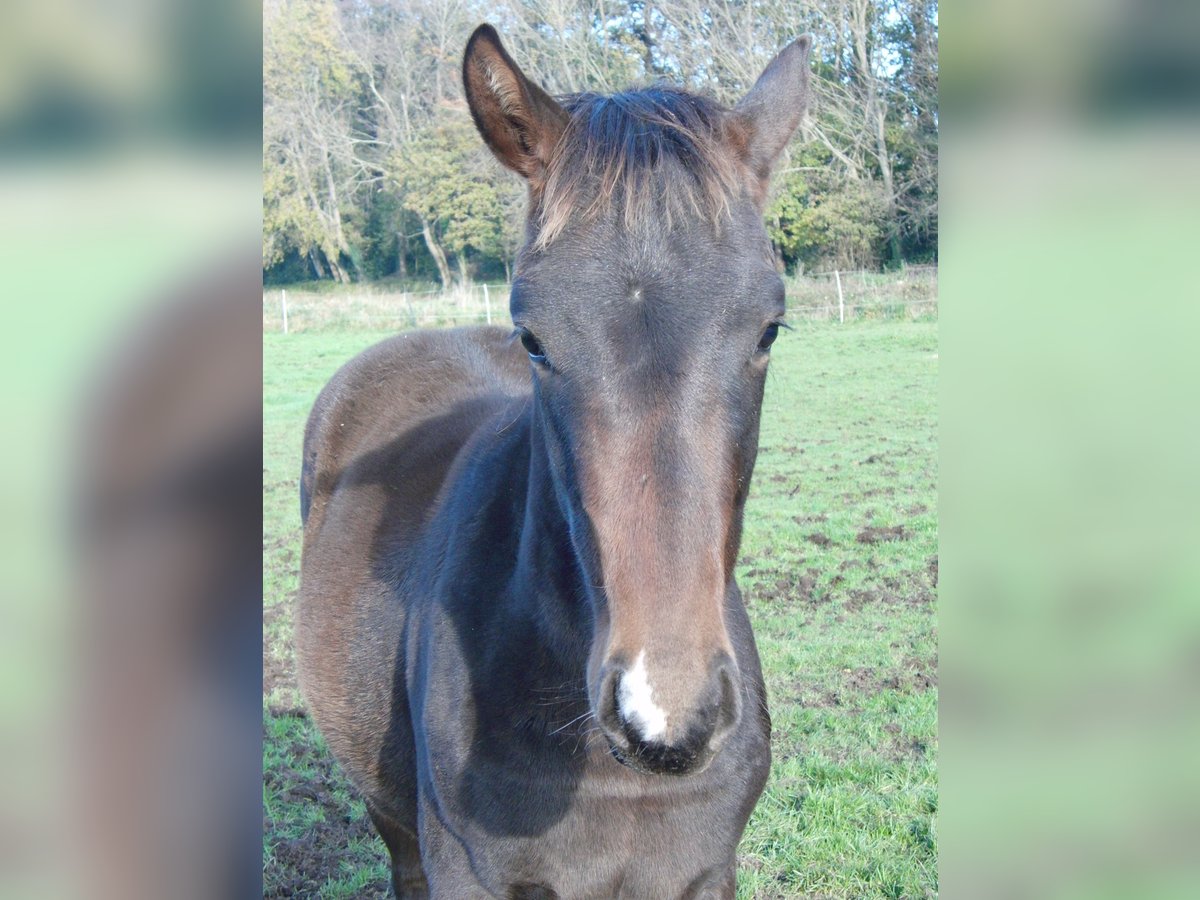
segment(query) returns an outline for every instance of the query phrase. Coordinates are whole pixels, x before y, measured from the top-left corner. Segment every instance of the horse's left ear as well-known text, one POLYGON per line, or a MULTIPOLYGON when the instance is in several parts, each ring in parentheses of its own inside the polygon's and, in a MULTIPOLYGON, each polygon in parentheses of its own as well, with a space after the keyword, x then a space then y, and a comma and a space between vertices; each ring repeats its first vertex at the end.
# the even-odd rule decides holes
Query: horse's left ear
POLYGON ((526 77, 504 48, 494 27, 485 24, 478 27, 472 35, 464 52, 463 77, 467 102, 478 130, 499 160, 528 179, 536 180, 544 173, 552 152, 568 121, 567 112, 540 87, 526 77))
POLYGON ((809 59, 812 42, 811 35, 803 35, 780 52, 765 69, 752 88, 735 107, 736 118, 747 129, 749 161, 755 173, 764 184, 769 178, 772 167, 798 126, 809 104, 809 59))

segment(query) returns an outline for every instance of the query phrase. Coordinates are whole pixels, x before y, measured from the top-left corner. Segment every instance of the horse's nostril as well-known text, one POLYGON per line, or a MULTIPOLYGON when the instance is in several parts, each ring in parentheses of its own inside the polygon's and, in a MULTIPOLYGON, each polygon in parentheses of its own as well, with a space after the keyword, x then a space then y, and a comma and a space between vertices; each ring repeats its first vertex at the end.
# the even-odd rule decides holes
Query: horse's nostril
POLYGON ((735 666, 730 662, 721 665, 718 671, 719 695, 719 711, 716 730, 719 733, 733 728, 737 723, 740 716, 741 698, 739 687, 739 682, 735 666))
POLYGON ((611 734, 620 734, 622 730, 622 722, 620 717, 617 694, 623 669, 617 666, 610 666, 603 676, 598 694, 597 717, 602 727, 611 734))

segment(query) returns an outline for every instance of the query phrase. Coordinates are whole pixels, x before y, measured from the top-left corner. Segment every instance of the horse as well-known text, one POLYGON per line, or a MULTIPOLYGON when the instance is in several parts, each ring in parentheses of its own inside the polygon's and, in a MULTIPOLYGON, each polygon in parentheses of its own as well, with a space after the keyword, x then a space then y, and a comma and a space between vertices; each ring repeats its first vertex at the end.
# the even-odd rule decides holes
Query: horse
POLYGON ((333 755, 360 792, 391 857, 392 883, 397 897, 471 898, 734 897, 737 846, 769 773, 770 723, 760 662, 734 571, 757 445, 763 390, 772 343, 784 321, 784 292, 762 217, 770 172, 803 115, 808 99, 809 36, 787 45, 734 107, 670 86, 554 98, 522 73, 491 26, 481 25, 465 46, 465 99, 480 135, 497 158, 529 183, 526 239, 515 266, 510 305, 514 330, 481 326, 395 335, 348 362, 321 391, 306 426, 300 484, 304 535, 294 640, 302 694, 333 755))

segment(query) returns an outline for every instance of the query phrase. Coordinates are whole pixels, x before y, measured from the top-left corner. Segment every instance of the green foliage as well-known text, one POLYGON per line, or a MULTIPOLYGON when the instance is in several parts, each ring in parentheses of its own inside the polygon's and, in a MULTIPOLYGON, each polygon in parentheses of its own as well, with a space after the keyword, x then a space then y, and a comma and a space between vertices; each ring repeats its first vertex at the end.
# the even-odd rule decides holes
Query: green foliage
POLYGON ((844 270, 874 268, 880 261, 888 214, 886 199, 876 181, 840 177, 826 164, 797 166, 785 171, 780 177, 766 215, 769 236, 788 265, 798 265, 809 271, 839 268, 844 270))
POLYGON ((505 231, 511 226, 514 195, 521 196, 519 182, 487 157, 472 123, 464 113, 447 112, 391 157, 389 168, 389 182, 404 208, 429 225, 436 240, 447 250, 460 257, 470 251, 482 256, 507 257, 516 247, 505 231))
POLYGON ((264 51, 263 76, 265 94, 283 97, 294 96, 306 90, 314 90, 323 96, 348 98, 356 87, 352 59, 338 39, 338 10, 333 0, 287 0, 264 32, 264 51))
POLYGON ((263 173, 263 267, 269 268, 282 262, 287 251, 293 250, 303 256, 320 247, 322 229, 316 210, 308 203, 291 167, 277 155, 264 150, 263 173))
POLYGON ((264 28, 263 267, 279 264, 290 250, 303 256, 320 252, 331 270, 336 272, 343 254, 352 255, 353 233, 348 234, 343 222, 354 219, 353 190, 345 190, 349 163, 336 145, 344 144, 346 106, 355 103, 360 93, 360 78, 351 55, 338 39, 338 10, 332 0, 291 0, 281 6, 264 28))
POLYGON ((371 280, 378 280, 391 275, 396 271, 398 248, 397 232, 407 226, 405 212, 395 192, 381 190, 368 210, 365 219, 361 244, 362 261, 361 266, 366 277, 371 280))

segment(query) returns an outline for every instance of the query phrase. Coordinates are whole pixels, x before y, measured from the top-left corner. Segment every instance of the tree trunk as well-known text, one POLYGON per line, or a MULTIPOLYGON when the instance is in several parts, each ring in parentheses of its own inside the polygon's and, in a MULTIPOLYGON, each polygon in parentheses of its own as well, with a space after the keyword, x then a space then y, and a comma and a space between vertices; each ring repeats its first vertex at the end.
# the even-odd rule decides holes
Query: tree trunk
POLYGON ((319 256, 315 249, 310 249, 308 254, 309 258, 318 280, 322 280, 326 277, 326 273, 321 264, 319 256))
POLYGON ((326 253, 325 256, 328 267, 335 280, 339 283, 348 285, 351 281, 348 274, 337 259, 337 254, 326 253))
POLYGON ((900 252, 895 232, 896 222, 896 201, 892 165, 886 138, 886 125, 887 103, 880 95, 880 86, 877 82, 874 66, 873 18, 875 9, 869 0, 857 0, 851 12, 851 25, 853 36, 857 75, 862 92, 863 110, 869 135, 874 144, 873 152, 880 171, 882 186, 885 191, 888 226, 888 251, 893 263, 900 252))
POLYGON ((468 277, 465 260, 465 249, 456 254, 456 261, 459 274, 459 283, 464 286, 468 283, 468 277))
POLYGON ((886 197, 888 227, 889 231, 888 244, 889 263, 894 266, 900 259, 900 249, 897 232, 897 199, 895 191, 891 160, 886 140, 886 103, 876 96, 872 98, 874 105, 874 135, 876 143, 876 155, 880 170, 882 182, 886 197))
POLYGON ((326 254, 331 267, 343 283, 351 283, 349 275, 335 258, 343 252, 349 259, 358 277, 362 281, 362 273, 350 250, 343 228, 339 197, 328 152, 322 147, 322 159, 331 211, 330 217, 333 227, 333 235, 337 249, 334 254, 326 254))
POLYGON ((439 245, 433 233, 430 223, 422 217, 421 222, 423 236, 428 250, 433 258, 437 267, 443 290, 448 290, 451 283, 451 274, 444 250, 439 245))
POLYGON ((408 250, 407 243, 407 236, 404 231, 397 232, 398 241, 397 264, 396 272, 401 279, 407 278, 407 254, 408 250))

